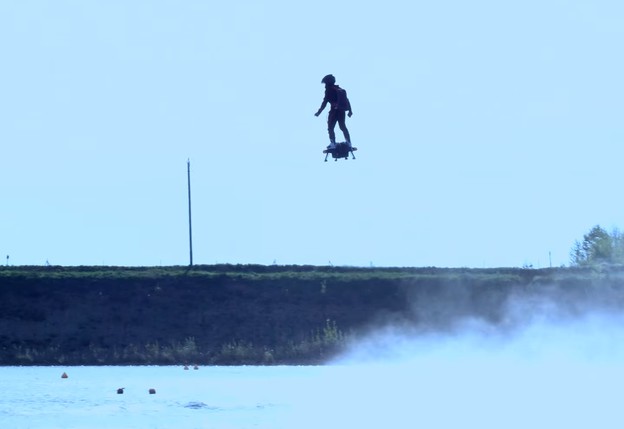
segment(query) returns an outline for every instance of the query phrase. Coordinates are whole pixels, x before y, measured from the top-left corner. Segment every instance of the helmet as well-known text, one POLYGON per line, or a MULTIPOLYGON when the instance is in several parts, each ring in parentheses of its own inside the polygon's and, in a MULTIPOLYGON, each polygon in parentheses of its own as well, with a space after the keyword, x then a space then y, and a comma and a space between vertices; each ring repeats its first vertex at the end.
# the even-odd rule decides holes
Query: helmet
POLYGON ((321 83, 328 85, 332 85, 335 84, 336 80, 334 76, 330 74, 328 75, 327 75, 322 79, 321 83))

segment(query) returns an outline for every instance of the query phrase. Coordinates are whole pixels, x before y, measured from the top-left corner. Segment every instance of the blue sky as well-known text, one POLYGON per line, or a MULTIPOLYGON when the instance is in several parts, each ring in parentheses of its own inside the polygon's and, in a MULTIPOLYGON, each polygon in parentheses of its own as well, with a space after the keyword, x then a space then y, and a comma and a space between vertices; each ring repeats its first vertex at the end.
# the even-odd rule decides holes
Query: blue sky
POLYGON ((568 264, 571 245, 597 223, 608 229, 623 226, 621 189, 624 98, 622 47, 624 40, 624 4, 617 1, 437 1, 334 2, 250 1, 20 1, 0 2, 0 181, 3 190, 0 217, 0 255, 10 255, 10 264, 109 265, 175 265, 188 263, 186 161, 192 161, 194 263, 231 263, 461 267, 548 266, 568 264), (330 72, 349 93, 355 115, 347 121, 358 160, 323 163, 322 150, 327 143, 325 116, 313 117, 323 98, 322 77, 330 72))

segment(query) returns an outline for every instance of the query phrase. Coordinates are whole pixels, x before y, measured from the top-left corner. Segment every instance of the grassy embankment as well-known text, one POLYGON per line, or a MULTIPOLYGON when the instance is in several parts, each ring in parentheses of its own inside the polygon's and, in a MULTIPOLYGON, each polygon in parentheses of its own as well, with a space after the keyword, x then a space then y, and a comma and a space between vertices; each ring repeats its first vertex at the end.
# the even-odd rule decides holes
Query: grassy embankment
POLYGON ((460 318, 475 317, 496 324, 505 317, 505 307, 511 295, 539 290, 547 285, 556 285, 562 290, 590 293, 592 288, 619 288, 622 270, 570 269, 448 269, 426 268, 357 268, 298 266, 217 265, 188 267, 0 267, 0 365, 93 364, 312 364, 325 362, 359 336, 375 328, 389 324, 399 324, 420 330, 444 329, 460 318))

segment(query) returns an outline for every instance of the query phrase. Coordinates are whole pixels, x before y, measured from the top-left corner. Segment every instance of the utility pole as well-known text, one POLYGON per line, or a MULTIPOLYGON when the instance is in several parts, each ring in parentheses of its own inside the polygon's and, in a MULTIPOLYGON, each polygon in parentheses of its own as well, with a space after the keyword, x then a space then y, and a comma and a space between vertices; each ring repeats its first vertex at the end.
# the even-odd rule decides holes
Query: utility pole
POLYGON ((191 190, 190 167, 190 158, 187 161, 187 170, 188 192, 188 198, 189 232, 189 238, 190 260, 190 266, 193 266, 193 259, 192 236, 192 229, 191 206, 191 190))

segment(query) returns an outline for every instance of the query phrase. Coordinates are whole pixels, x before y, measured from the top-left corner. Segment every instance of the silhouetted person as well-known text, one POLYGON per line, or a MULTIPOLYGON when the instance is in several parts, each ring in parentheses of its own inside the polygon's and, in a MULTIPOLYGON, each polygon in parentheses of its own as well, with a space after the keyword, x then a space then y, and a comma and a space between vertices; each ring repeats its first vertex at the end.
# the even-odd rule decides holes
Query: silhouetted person
POLYGON ((348 146, 351 147, 351 141, 349 132, 346 126, 346 122, 345 113, 348 112, 348 116, 352 117, 352 111, 349 99, 348 99, 346 90, 335 84, 336 80, 334 76, 329 74, 322 79, 321 83, 325 84, 325 93, 323 101, 319 109, 314 115, 318 117, 325 108, 328 103, 330 104, 330 110, 328 114, 328 131, 330 142, 328 149, 334 149, 336 146, 334 129, 337 122, 338 123, 348 146))

